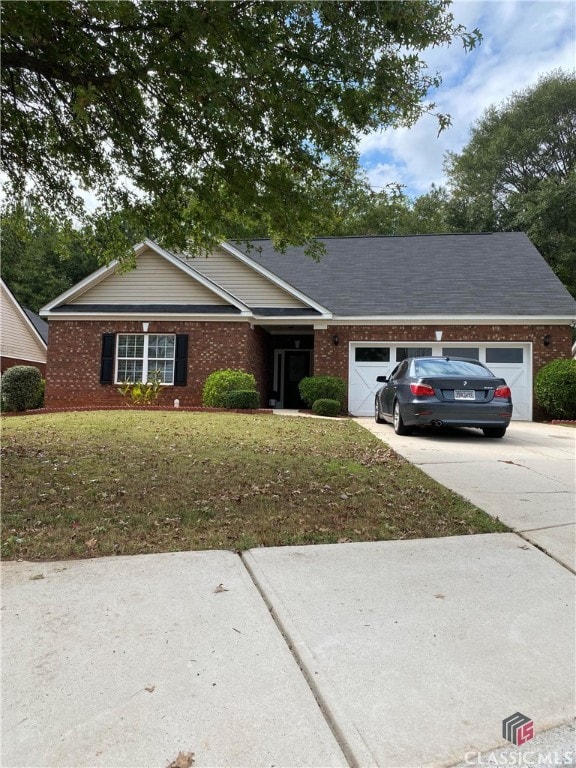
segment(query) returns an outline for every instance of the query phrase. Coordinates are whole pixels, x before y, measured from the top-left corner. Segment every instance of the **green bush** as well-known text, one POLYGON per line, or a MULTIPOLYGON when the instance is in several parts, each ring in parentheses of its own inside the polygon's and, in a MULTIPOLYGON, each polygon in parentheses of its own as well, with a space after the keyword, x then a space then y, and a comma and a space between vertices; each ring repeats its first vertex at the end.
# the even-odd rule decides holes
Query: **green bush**
POLYGON ((256 391, 256 381, 253 375, 241 370, 226 369, 217 371, 208 376, 204 385, 202 396, 202 404, 206 407, 227 408, 227 397, 230 392, 241 390, 256 391))
POLYGON ((576 359, 557 359, 544 366, 538 373, 535 378, 534 392, 537 400, 551 418, 562 419, 576 419, 576 359))
POLYGON ((34 407, 36 409, 44 408, 45 402, 45 390, 46 382, 44 378, 41 378, 38 394, 38 398, 34 407))
POLYGON ((7 411, 24 411, 37 408, 42 392, 42 377, 39 369, 33 366, 13 366, 5 371, 2 377, 2 400, 7 411))
POLYGON ((324 398, 315 401, 312 406, 312 409, 314 413, 320 416, 327 416, 331 417, 338 416, 341 411, 341 404, 337 400, 324 398))
POLYGON ((313 376, 304 378, 300 381, 299 386, 300 395, 306 404, 311 407, 318 400, 323 399, 336 400, 342 409, 344 407, 346 392, 346 384, 345 380, 339 377, 331 376, 313 376))
POLYGON ((255 409, 259 408, 260 402, 259 393, 254 390, 233 390, 226 395, 226 407, 232 409, 255 409))

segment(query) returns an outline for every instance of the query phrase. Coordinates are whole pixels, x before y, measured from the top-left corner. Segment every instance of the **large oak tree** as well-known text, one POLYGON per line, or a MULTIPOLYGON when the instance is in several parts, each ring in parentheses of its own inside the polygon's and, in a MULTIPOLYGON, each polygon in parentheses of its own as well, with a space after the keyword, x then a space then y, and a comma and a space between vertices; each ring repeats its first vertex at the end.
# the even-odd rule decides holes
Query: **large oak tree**
MULTIPOLYGON (((426 69, 421 54, 428 47, 460 40, 466 49, 474 46, 480 35, 454 23, 449 0, 267 2, 259 0, 209 2, 129 0, 62 0, 58 2, 11 2, 2 2, 2 163, 14 198, 33 197, 56 212, 82 214, 77 190, 89 190, 109 209, 131 210, 134 219, 170 246, 207 246, 237 221, 258 221, 280 246, 309 240, 333 214, 332 204, 344 186, 355 183, 349 171, 360 133, 410 123, 435 106, 424 101, 430 88, 440 85, 439 75, 426 69)), ((449 117, 436 115, 442 127, 449 117)))
POLYGON ((554 71, 540 79, 536 85, 514 94, 503 105, 490 107, 472 128, 469 141, 460 154, 451 154, 447 157, 446 170, 451 191, 448 207, 448 219, 453 228, 462 231, 500 231, 521 230, 526 232, 567 287, 576 296, 576 74, 554 71))

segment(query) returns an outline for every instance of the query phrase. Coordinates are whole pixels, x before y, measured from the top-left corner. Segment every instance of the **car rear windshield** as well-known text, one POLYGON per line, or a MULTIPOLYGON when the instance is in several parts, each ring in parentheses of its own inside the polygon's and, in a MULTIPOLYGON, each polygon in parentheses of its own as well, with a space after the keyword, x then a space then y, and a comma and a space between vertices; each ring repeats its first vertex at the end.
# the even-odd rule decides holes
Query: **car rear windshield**
POLYGON ((415 375, 419 377, 430 376, 491 376, 492 374, 483 366, 472 361, 466 361, 439 359, 437 360, 425 360, 415 361, 415 375))

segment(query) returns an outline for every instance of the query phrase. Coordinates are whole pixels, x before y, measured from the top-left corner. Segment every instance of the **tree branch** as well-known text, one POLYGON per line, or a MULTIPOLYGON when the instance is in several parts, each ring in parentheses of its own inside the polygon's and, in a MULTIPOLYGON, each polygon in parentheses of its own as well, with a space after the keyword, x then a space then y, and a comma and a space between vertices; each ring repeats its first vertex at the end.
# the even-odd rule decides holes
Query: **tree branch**
POLYGON ((93 72, 79 73, 46 58, 39 59, 23 51, 4 51, 2 55, 3 68, 8 71, 13 70, 25 70, 50 80, 58 80, 75 86, 102 85, 113 83, 116 75, 110 73, 100 74, 93 72))

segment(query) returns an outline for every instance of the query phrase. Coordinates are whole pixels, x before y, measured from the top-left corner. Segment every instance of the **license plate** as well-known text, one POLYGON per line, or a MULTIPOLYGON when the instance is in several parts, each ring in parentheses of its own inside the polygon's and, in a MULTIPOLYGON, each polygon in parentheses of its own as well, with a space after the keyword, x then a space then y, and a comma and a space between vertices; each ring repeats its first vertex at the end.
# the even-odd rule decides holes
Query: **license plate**
POLYGON ((475 390, 454 390, 454 400, 475 400, 475 390))

